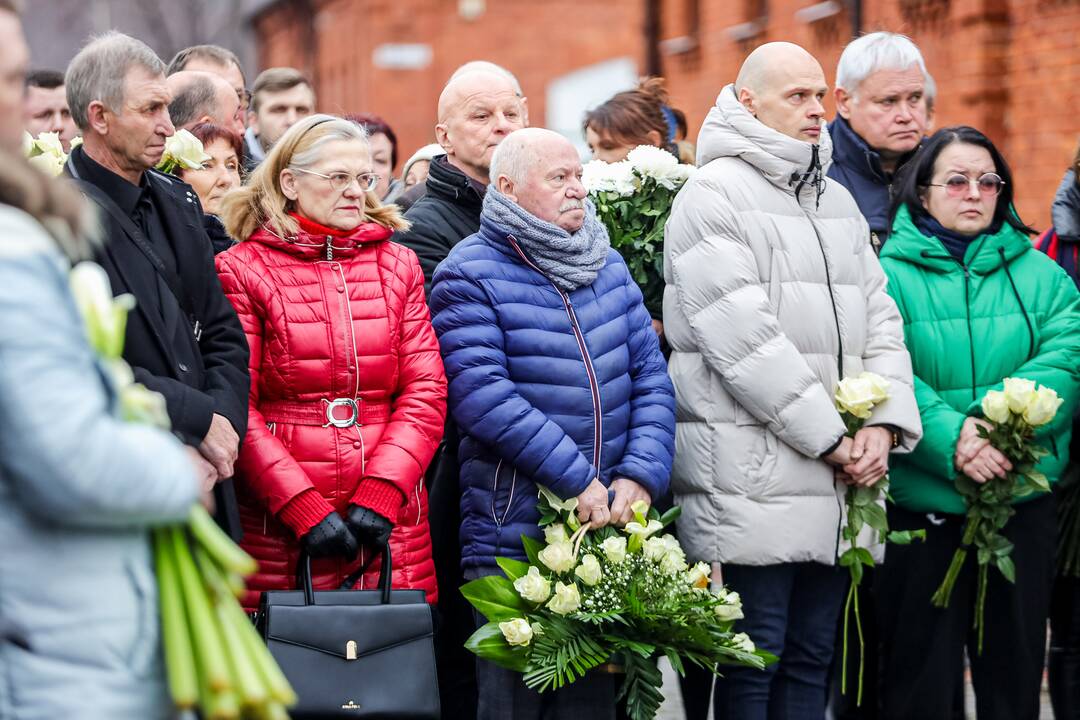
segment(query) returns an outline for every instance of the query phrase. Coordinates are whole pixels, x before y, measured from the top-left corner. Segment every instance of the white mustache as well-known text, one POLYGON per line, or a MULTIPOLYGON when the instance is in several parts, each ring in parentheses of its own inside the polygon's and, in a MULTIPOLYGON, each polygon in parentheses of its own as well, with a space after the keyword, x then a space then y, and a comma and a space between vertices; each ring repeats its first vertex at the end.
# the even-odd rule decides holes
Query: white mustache
POLYGON ((583 210, 584 208, 584 201, 580 199, 571 199, 562 205, 559 210, 560 213, 578 209, 583 210))

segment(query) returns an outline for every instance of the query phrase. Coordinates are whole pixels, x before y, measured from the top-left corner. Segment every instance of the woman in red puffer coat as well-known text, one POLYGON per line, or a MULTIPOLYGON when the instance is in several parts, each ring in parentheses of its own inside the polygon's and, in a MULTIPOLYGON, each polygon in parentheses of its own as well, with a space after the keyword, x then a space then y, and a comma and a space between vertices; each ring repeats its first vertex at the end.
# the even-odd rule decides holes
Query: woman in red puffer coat
MULTIPOLYGON (((360 127, 339 118, 318 114, 295 124, 278 142, 244 187, 226 197, 223 214, 229 233, 242 242, 215 259, 222 284, 241 320, 250 346, 249 428, 239 455, 237 474, 244 548, 260 563, 244 605, 254 608, 260 591, 293 588, 300 547, 311 555, 314 586, 334 590, 389 538, 393 559, 393 587, 425 589, 430 603, 437 598, 429 535, 427 497, 422 478, 442 434, 446 400, 446 379, 425 301, 422 272, 413 251, 388 241, 393 230, 406 226, 394 206, 381 206, 370 190, 376 181, 367 142, 360 127)), ((374 587, 379 572, 377 560, 354 587, 374 587)))

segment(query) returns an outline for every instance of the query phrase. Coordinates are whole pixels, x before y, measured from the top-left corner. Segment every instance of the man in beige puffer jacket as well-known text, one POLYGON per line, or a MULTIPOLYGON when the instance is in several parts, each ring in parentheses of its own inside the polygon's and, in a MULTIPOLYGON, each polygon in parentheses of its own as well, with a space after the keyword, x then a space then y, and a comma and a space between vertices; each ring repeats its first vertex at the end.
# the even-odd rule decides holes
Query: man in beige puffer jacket
MULTIPOLYGON (((824 178, 831 150, 821 102, 828 90, 820 64, 802 48, 788 43, 768 43, 748 56, 735 84, 723 88, 698 137, 698 171, 678 195, 666 230, 664 324, 672 351, 670 370, 677 396, 677 448, 671 484, 684 511, 678 525, 682 541, 692 559, 720 562, 723 580, 742 595, 746 617, 738 627, 781 660, 764 673, 727 669, 717 684, 716 711, 742 717, 822 718, 825 704, 825 682, 848 571, 836 567, 846 483, 873 484, 886 474, 889 451, 909 451, 922 435, 901 319, 885 288, 885 277, 870 245, 868 227, 847 189, 824 178), (890 398, 877 407, 865 428, 850 440, 832 399, 840 377, 872 371, 890 380, 890 398)), ((868 532, 859 545, 873 545, 868 532)))

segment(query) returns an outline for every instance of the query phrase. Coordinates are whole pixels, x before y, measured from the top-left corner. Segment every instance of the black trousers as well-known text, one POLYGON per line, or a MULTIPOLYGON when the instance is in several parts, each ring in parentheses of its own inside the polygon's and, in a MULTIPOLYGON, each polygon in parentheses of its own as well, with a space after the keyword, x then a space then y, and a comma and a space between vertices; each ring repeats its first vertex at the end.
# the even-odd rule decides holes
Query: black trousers
POLYGON ((1051 631, 1048 661, 1048 676, 1051 701, 1055 720, 1080 720, 1080 578, 1059 576, 1055 580, 1051 605, 1050 624, 1051 631))
POLYGON ((1050 593, 1055 569, 1056 512, 1054 496, 1047 496, 1018 505, 1003 534, 1015 544, 1012 556, 1016 567, 1016 585, 1008 583, 995 568, 990 568, 985 610, 984 650, 980 656, 973 624, 977 584, 975 553, 970 553, 958 578, 948 608, 935 608, 929 600, 943 578, 962 536, 963 516, 917 514, 890 505, 888 509, 891 530, 927 529, 927 542, 888 547, 884 564, 877 573, 878 631, 881 645, 879 717, 885 720, 920 720, 950 717, 954 709, 958 682, 963 682, 955 670, 966 647, 969 656, 979 720, 1038 720, 1050 593))

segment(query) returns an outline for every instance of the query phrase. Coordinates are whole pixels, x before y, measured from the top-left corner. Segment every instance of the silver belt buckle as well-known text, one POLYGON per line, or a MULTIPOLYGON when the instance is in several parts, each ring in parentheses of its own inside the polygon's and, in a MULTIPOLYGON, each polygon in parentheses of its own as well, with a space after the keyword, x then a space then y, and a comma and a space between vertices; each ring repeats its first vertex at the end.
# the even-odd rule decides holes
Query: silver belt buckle
POLYGON ((351 398, 337 398, 327 403, 326 414, 328 424, 338 428, 348 428, 357 425, 359 417, 359 407, 357 401, 351 398), (351 412, 351 416, 346 419, 337 418, 334 414, 334 410, 338 407, 347 407, 351 412))

